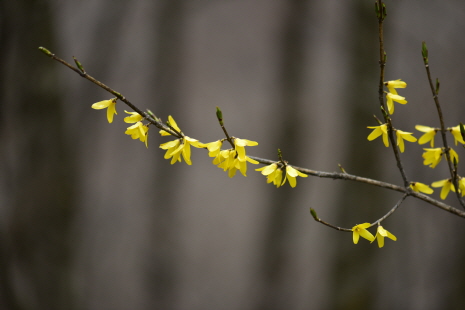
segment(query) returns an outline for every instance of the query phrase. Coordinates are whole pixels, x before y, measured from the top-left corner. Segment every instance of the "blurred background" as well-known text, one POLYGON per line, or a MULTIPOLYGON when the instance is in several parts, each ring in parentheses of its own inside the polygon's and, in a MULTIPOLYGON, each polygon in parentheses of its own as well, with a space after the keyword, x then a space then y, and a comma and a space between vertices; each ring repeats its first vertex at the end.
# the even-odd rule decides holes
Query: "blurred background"
MULTIPOLYGON (((354 246, 351 233, 338 232, 315 222, 308 212, 312 206, 321 218, 344 228, 379 219, 400 199, 400 194, 358 183, 310 177, 298 179, 298 187, 275 188, 250 164, 247 178, 239 174, 230 180, 226 173, 212 165, 206 151, 193 148, 192 167, 180 162, 170 166, 158 144, 171 140, 150 130, 149 148, 125 135, 124 104, 118 101, 115 122, 108 124, 105 111, 91 110, 92 104, 112 96, 37 50, 42 45, 71 63, 76 55, 88 73, 118 91, 143 110, 148 108, 164 120, 171 114, 186 135, 207 143, 224 137, 215 117, 215 106, 222 108, 229 134, 259 142, 258 146, 247 148, 247 154, 276 160, 277 147, 291 164, 320 171, 338 171, 338 162, 350 173, 402 185, 393 156, 380 139, 368 142, 369 126, 377 125, 372 114, 381 117, 377 102, 378 69, 378 40, 373 1, 238 0, 76 1, 0 1, 0 309, 242 309, 463 309, 465 284, 465 220, 410 198, 382 225, 398 237, 396 243, 387 239, 384 249, 363 240, 354 246)), ((420 136, 414 125, 439 126, 421 58, 421 41, 427 41, 433 78, 441 78, 441 100, 447 127, 465 121, 463 96, 465 1, 387 1, 388 13, 385 26, 387 56, 386 80, 403 79, 409 86, 399 91, 410 103, 396 106, 393 126, 420 136)), ((408 142, 403 157, 409 179, 429 184, 449 176, 444 161, 434 170, 422 165, 422 146, 408 142)), ((445 202, 458 207, 452 194, 445 202)), ((432 196, 439 199, 438 188, 432 196)))

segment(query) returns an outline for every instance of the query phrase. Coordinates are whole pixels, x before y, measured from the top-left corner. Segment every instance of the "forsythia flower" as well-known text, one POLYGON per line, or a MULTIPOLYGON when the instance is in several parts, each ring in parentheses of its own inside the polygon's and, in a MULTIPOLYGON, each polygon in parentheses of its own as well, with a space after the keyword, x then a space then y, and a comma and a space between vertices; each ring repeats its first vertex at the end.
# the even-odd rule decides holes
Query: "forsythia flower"
POLYGON ((92 107, 94 109, 102 109, 107 108, 107 118, 109 123, 112 123, 113 121, 114 114, 117 114, 116 109, 115 107, 117 98, 113 98, 113 99, 101 101, 93 104, 92 107))
POLYGON ((428 185, 418 182, 411 182, 410 185, 410 187, 413 191, 418 192, 422 192, 426 194, 431 194, 433 193, 433 189, 431 189, 428 185))
POLYGON ((292 188, 296 187, 296 182, 297 184, 296 177, 298 176, 303 177, 307 177, 309 176, 297 170, 289 165, 286 165, 286 175, 282 184, 283 186, 286 181, 287 178, 289 181, 289 183, 292 188))
POLYGON ((426 126, 420 125, 416 125, 415 127, 418 131, 425 132, 425 134, 421 136, 418 142, 420 144, 424 144, 430 141, 430 145, 432 149, 434 146, 434 138, 437 131, 435 128, 433 128, 426 126))
POLYGON ((234 140, 235 149, 237 153, 239 160, 243 162, 247 159, 246 158, 245 146, 254 146, 258 145, 258 143, 254 141, 246 140, 248 139, 233 138, 234 140))
MULTIPOLYGON (((202 148, 206 146, 197 140, 184 135, 183 137, 178 139, 161 144, 159 147, 168 151, 165 154, 164 158, 167 159, 171 158, 171 164, 177 163, 177 161, 181 162, 181 154, 187 164, 190 165, 192 164, 190 157, 191 153, 191 145, 198 148, 202 148)), ((169 125, 181 133, 181 131, 171 115, 168 118, 169 125)), ((167 136, 172 134, 160 129, 160 134, 163 136, 167 136)))
POLYGON ((424 159, 423 165, 429 165, 429 167, 434 168, 435 168, 440 161, 441 161, 443 152, 442 153, 442 148, 423 148, 426 152, 421 155, 424 159))
POLYGON ((278 188, 285 184, 286 180, 288 180, 291 187, 295 188, 297 183, 296 178, 298 176, 305 177, 309 176, 303 173, 302 173, 289 165, 286 165, 286 174, 283 181, 283 174, 282 167, 278 167, 277 162, 272 164, 255 170, 258 171, 262 171, 263 175, 267 176, 267 183, 272 183, 278 188))
POLYGON ((458 126, 450 128, 447 129, 452 133, 453 137, 454 135, 455 145, 457 145, 459 141, 460 143, 465 144, 465 142, 462 137, 460 129, 460 125, 458 125, 458 126))
POLYGON ((432 187, 442 187, 442 189, 440 195, 441 199, 445 200, 451 190, 455 192, 455 188, 453 184, 452 183, 451 179, 446 179, 444 180, 437 181, 432 183, 432 187))
POLYGON ((357 244, 360 236, 370 241, 370 242, 374 240, 376 238, 365 228, 369 228, 370 227, 370 223, 362 223, 364 224, 359 224, 355 226, 352 228, 353 234, 353 240, 354 244, 357 244))
POLYGON ((374 129, 371 134, 366 138, 370 141, 371 141, 382 135, 383 141, 385 146, 388 147, 389 147, 389 143, 387 131, 387 124, 383 124, 379 126, 369 126, 366 128, 374 129))
MULTIPOLYGON (((170 114, 168 117, 168 121, 167 123, 177 131, 180 133, 182 133, 182 132, 178 126, 174 119, 170 114)), ((169 136, 172 134, 164 130, 160 130, 159 132, 161 136, 169 136)))
POLYGON ((217 141, 205 144, 205 147, 208 149, 210 158, 211 157, 217 157, 221 150, 221 147, 223 142, 220 140, 217 141))
POLYGON ((378 226, 376 236, 375 236, 377 240, 379 248, 382 248, 384 245, 384 238, 387 237, 394 241, 398 240, 397 239, 393 234, 386 230, 381 226, 378 226))
POLYGON ((398 145, 401 152, 403 153, 405 148, 404 143, 404 139, 410 142, 415 142, 418 140, 414 137, 410 135, 412 135, 412 133, 406 132, 400 130, 396 130, 397 141, 397 145, 398 145))
POLYGON ((386 82, 384 82, 384 85, 388 88, 389 92, 395 95, 397 95, 397 90, 396 92, 395 88, 406 88, 407 85, 406 82, 402 81, 399 78, 398 80, 394 80, 386 82))
POLYGON ((282 184, 282 170, 278 165, 277 163, 273 163, 273 164, 256 169, 254 170, 259 171, 261 171, 262 175, 268 176, 267 177, 267 183, 269 183, 273 182, 273 183, 278 189, 282 184))
POLYGON ((127 112, 125 109, 125 113, 130 114, 130 116, 124 118, 124 122, 129 123, 134 123, 142 121, 142 120, 144 117, 138 113, 136 112, 127 112))
POLYGON ((145 143, 146 147, 148 147, 148 132, 149 128, 146 126, 141 123, 143 122, 137 122, 137 123, 127 128, 125 134, 131 135, 132 140, 133 139, 140 139, 140 141, 145 143))
POLYGON ((190 145, 198 148, 202 148, 203 144, 199 141, 195 139, 191 138, 185 135, 182 139, 178 139, 161 144, 160 148, 167 150, 164 157, 166 159, 172 158, 171 161, 171 165, 178 161, 181 162, 181 154, 187 164, 190 165, 192 164, 190 157, 191 153, 190 145))
POLYGON ((390 114, 393 114, 394 112, 394 103, 393 101, 397 102, 401 104, 406 104, 407 102, 405 99, 405 97, 400 96, 396 94, 391 93, 387 93, 386 95, 388 110, 390 114))

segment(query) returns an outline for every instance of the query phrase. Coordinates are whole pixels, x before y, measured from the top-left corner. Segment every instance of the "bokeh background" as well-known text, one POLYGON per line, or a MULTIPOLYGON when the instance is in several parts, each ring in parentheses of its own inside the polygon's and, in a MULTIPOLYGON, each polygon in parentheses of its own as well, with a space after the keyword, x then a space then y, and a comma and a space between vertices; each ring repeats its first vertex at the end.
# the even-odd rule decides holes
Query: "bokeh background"
MULTIPOLYGON (((0 309, 242 309, 463 309, 465 284, 465 220, 410 198, 382 225, 399 238, 381 249, 365 240, 354 246, 351 234, 339 232, 314 222, 308 211, 312 206, 324 220, 345 227, 378 219, 396 203, 400 194, 358 183, 310 177, 298 180, 298 187, 274 188, 250 164, 248 175, 231 178, 214 166, 204 150, 193 149, 193 165, 169 164, 158 145, 170 140, 151 129, 149 148, 125 135, 124 105, 119 101, 114 123, 107 124, 105 112, 90 109, 91 104, 112 96, 41 53, 37 48, 43 46, 70 62, 75 55, 83 64, 88 73, 117 90, 142 109, 149 108, 165 120, 171 114, 186 134, 207 143, 224 137, 215 117, 215 106, 222 107, 227 128, 232 135, 260 142, 247 150, 250 155, 274 159, 278 147, 293 165, 324 171, 338 171, 338 162, 350 173, 402 185, 391 151, 378 139, 369 143, 367 126, 376 125, 373 114, 381 117, 377 103, 378 67, 378 43, 374 1, 248 0, 203 0, 111 1, 107 0, 0 1, 0 309)), ((427 41, 433 77, 440 77, 442 102, 447 127, 464 121, 465 1, 387 1, 388 15, 386 22, 387 79, 404 79, 409 87, 400 91, 410 103, 396 106, 394 125, 419 137, 415 124, 439 126, 421 58, 421 41, 427 41)), ((403 157, 409 179, 428 183, 449 177, 444 162, 433 170, 422 165, 422 147, 408 142, 403 157)), ((458 206, 452 194, 445 202, 458 206)), ((439 199, 438 189, 432 196, 439 199)))

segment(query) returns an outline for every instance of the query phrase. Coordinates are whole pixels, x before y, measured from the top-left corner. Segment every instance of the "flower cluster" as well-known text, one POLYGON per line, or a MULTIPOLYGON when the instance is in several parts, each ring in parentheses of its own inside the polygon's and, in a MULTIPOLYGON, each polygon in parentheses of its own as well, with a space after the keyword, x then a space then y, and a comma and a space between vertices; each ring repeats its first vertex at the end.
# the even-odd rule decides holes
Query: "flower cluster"
MULTIPOLYGON (((388 132, 390 129, 394 130, 396 134, 397 144, 402 154, 405 150, 404 140, 411 142, 416 142, 417 140, 412 134, 412 133, 393 128, 389 128, 388 124, 381 124, 378 126, 369 126, 366 128, 374 129, 367 138, 370 142, 382 135, 384 145, 389 148, 389 137, 388 132)), ((384 84, 390 92, 386 94, 388 109, 390 114, 394 114, 394 101, 402 104, 406 104, 407 102, 404 97, 399 96, 395 88, 404 88, 408 85, 399 79, 399 80, 385 82, 384 84)))
POLYGON ((379 248, 382 248, 384 245, 384 238, 387 237, 395 242, 397 239, 394 235, 385 229, 380 225, 378 225, 376 236, 374 236, 366 229, 372 226, 371 225, 370 223, 362 223, 364 224, 359 224, 355 226, 352 228, 353 236, 353 240, 354 244, 358 243, 360 237, 364 238, 372 242, 376 239, 378 243, 379 248))

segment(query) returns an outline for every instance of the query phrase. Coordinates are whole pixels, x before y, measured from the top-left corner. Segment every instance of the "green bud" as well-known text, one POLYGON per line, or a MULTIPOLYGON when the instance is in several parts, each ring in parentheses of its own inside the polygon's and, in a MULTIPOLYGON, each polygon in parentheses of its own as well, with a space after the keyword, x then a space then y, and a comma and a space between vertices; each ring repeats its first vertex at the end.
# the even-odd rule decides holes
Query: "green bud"
POLYGON ((380 18, 379 6, 378 2, 375 2, 375 10, 377 18, 380 18))
POLYGON ((341 164, 338 164, 338 166, 342 173, 347 174, 347 173, 344 168, 343 168, 341 164))
POLYGON ((221 126, 225 125, 223 123, 223 119, 222 112, 219 107, 216 107, 217 111, 216 109, 216 115, 221 126))
POLYGON ((43 52, 45 54, 50 57, 54 56, 49 50, 43 47, 39 47, 39 50, 43 52))
POLYGON ((387 15, 387 11, 385 3, 381 4, 383 5, 382 12, 382 19, 384 20, 387 15))
POLYGON ((317 221, 318 221, 318 217, 314 209, 310 208, 310 212, 313 218, 317 221))
POLYGON ((422 54, 425 65, 429 64, 428 63, 428 51, 425 41, 423 41, 422 44, 422 54))
POLYGON ((440 84, 438 77, 436 80, 436 95, 438 95, 439 94, 440 84))
POLYGON ((74 61, 77 66, 82 73, 86 74, 85 70, 80 62, 73 56, 74 61))

